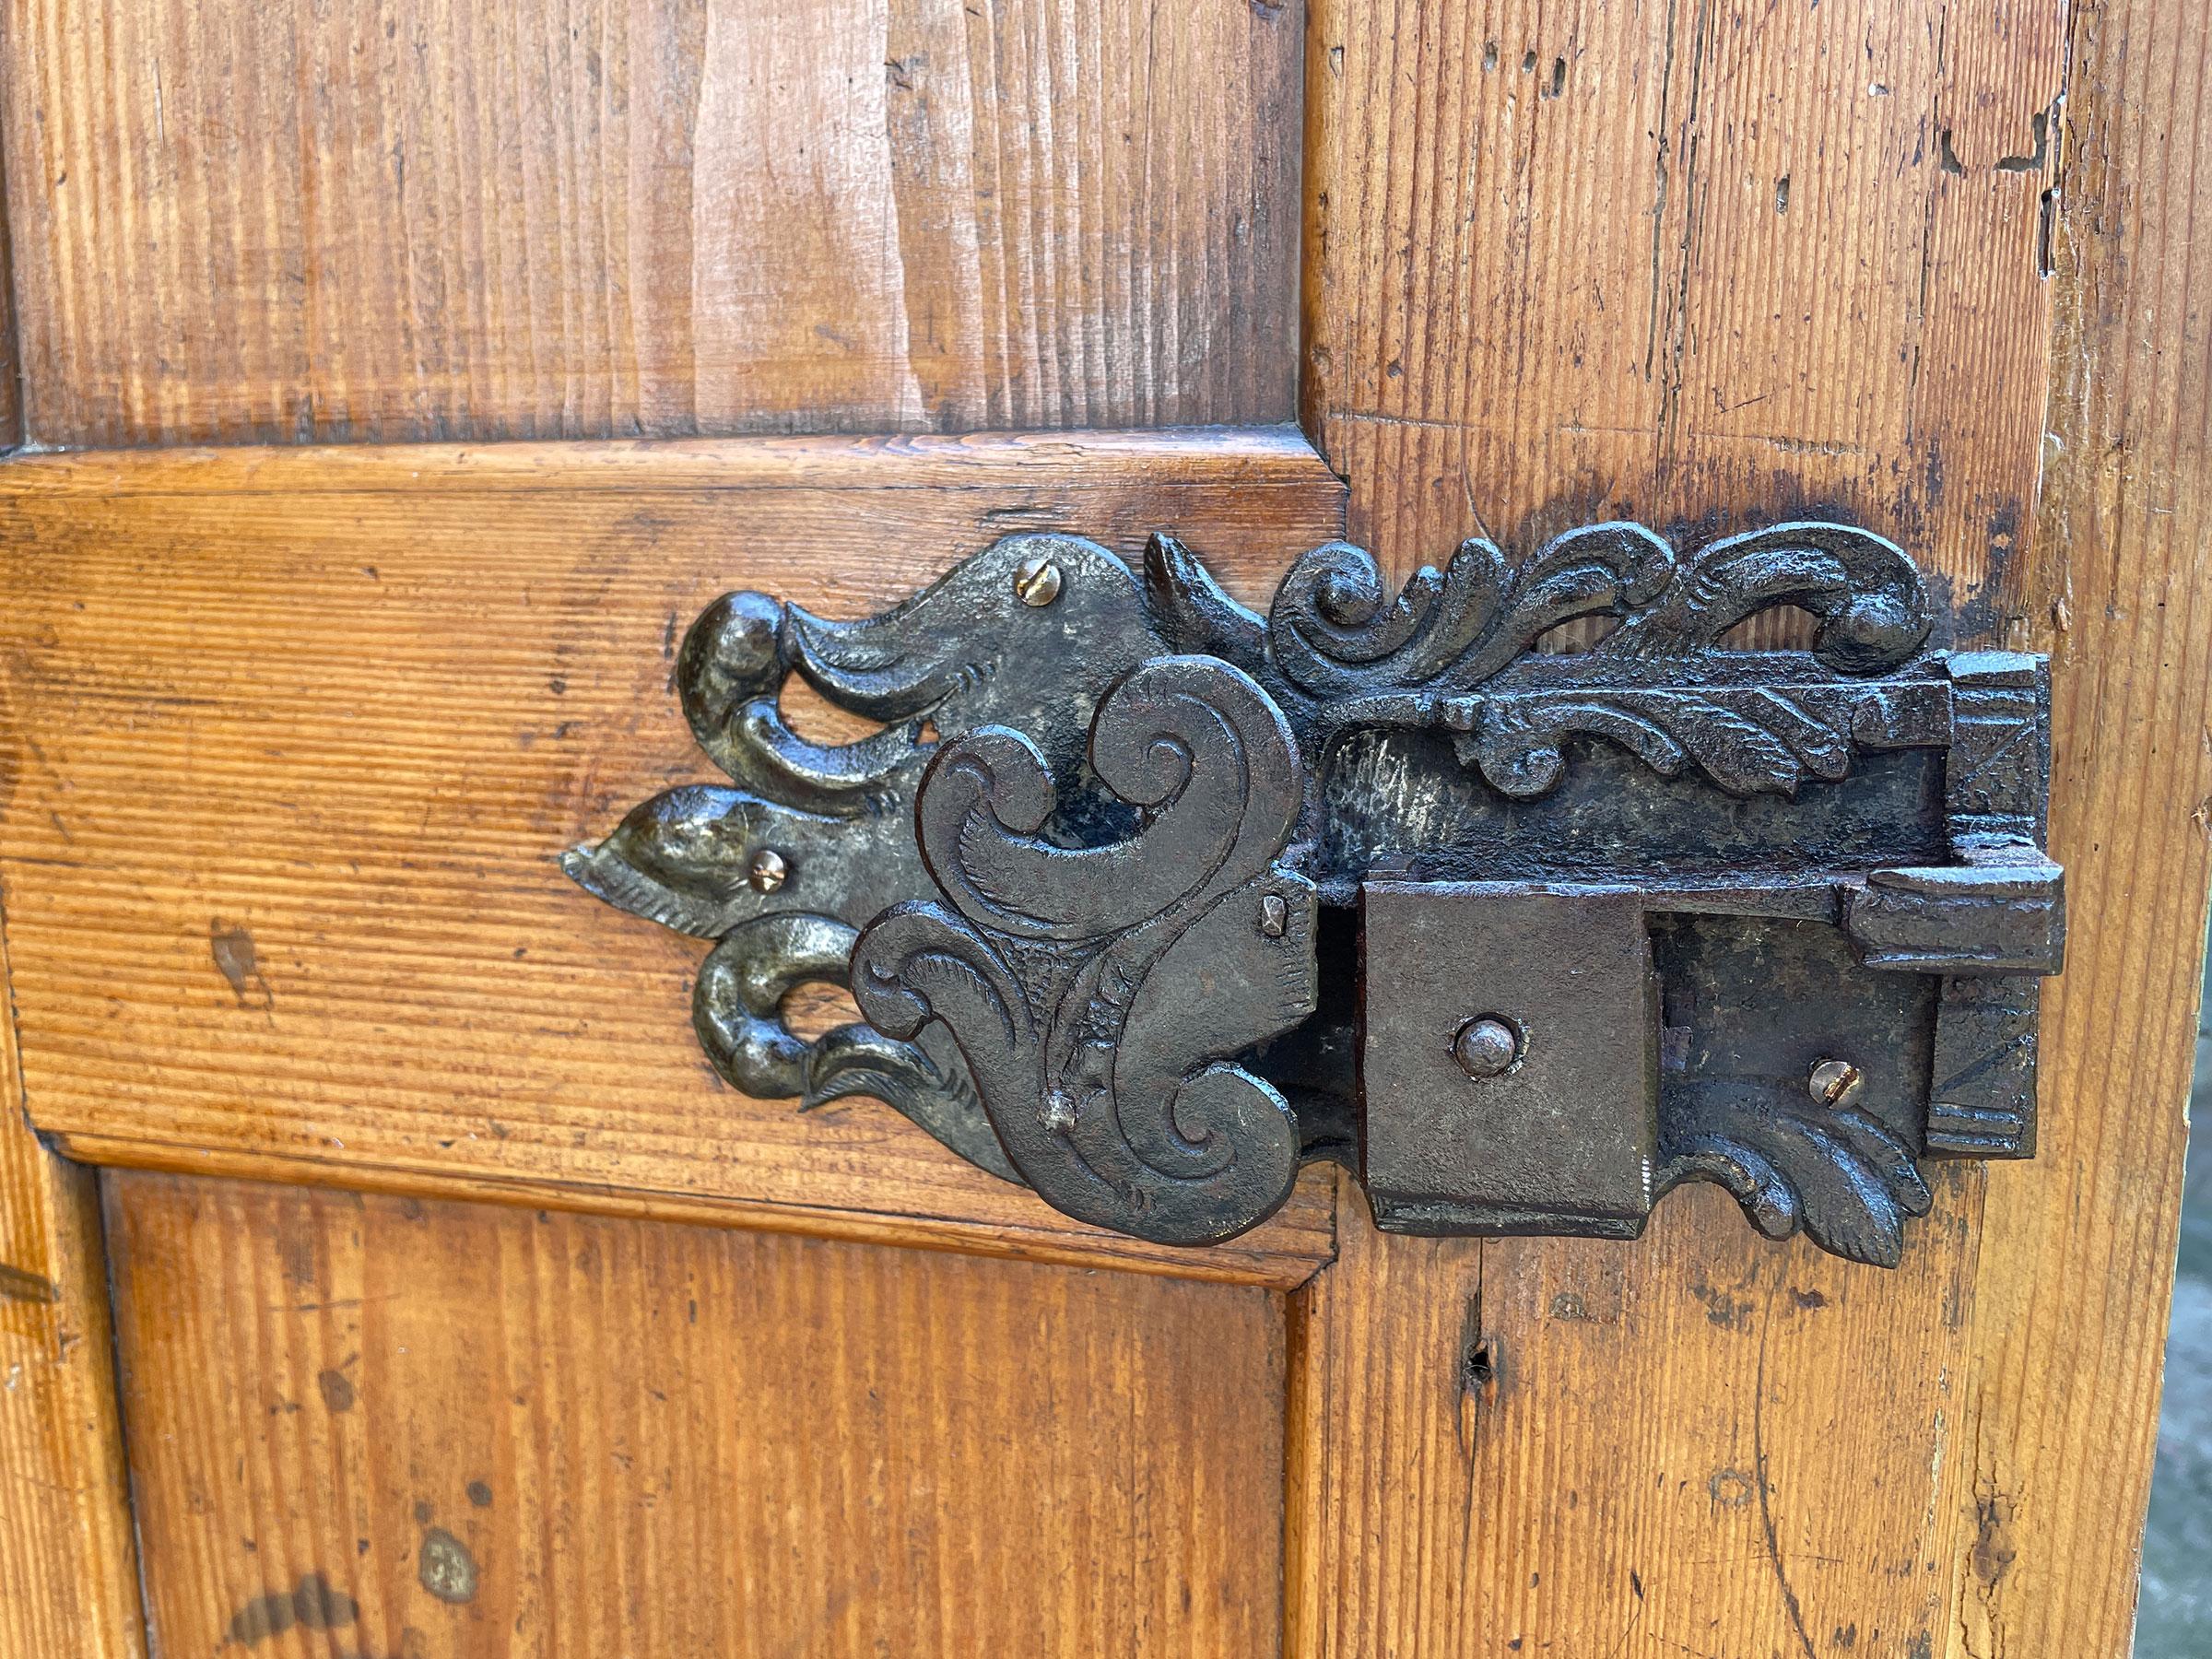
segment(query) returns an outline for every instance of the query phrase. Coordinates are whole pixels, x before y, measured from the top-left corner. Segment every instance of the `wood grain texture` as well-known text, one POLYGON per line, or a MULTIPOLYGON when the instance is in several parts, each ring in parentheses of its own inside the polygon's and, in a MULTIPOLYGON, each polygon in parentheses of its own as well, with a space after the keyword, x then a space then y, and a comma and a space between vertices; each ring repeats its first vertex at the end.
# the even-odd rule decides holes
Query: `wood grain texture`
POLYGON ((2043 498, 2030 591, 2049 618, 2055 669, 2054 849, 2068 866, 2069 966, 2045 1007, 2047 1130, 2034 1165, 1992 1169, 1979 1230, 1973 1341, 1959 1397, 1956 1454, 1971 1477, 1971 1506, 1955 1512, 1953 1659, 2055 1653, 2119 1659, 2130 1651, 2178 1225, 2212 821, 2212 254, 2211 16, 2199 6, 2119 0, 2075 7, 2057 253, 2061 300, 2043 498))
POLYGON ((1894 1274, 1851 1265, 1796 1241, 1779 1247, 1751 1234, 1731 1197, 1708 1186, 1669 1195, 1641 1241, 1411 1240, 1375 1233, 1356 1186, 1346 1182, 1337 1260, 1292 1298, 1286 1653, 1300 1655, 1558 1653, 1764 1659, 1772 1654, 1920 1656, 1943 1640, 1956 1536, 1947 1469, 1971 1270, 1956 1192, 1947 1192, 1894 1274))
POLYGON ((23 443, 22 385, 11 236, 4 191, 6 170, 5 126, 0 124, 0 453, 11 452, 23 443))
MULTIPOLYGON (((2207 571, 2200 556, 2206 359, 2186 249, 2201 141, 2188 121, 2203 48, 2176 8, 2147 6, 2130 47, 2085 44, 2104 7, 2076 19, 2074 76, 2103 73, 2107 155, 2092 207, 2065 202, 2078 106, 2056 120, 2069 49, 2062 6, 1498 6, 1344 0, 1316 8, 1310 36, 1306 418, 1350 485, 1349 524, 1401 570, 1482 532, 1519 552, 1564 524, 1620 512, 1704 534, 1818 509, 1896 535, 1937 576, 1961 640, 2058 651, 2057 853, 2073 872, 2073 968, 2046 1015, 2045 1120, 2066 1125, 2035 1162, 1998 1173, 1949 1167, 1895 1276, 1759 1241, 1717 1193, 1671 1196, 1641 1246, 1382 1240, 1351 1207, 1339 1219, 1340 1257, 1293 1302, 1288 1648, 1300 1655, 1582 1650, 1630 1659, 2121 1651, 2171 1239, 2191 971, 2203 918, 2207 571), (2055 295, 2102 343, 2083 356, 2100 401, 2044 443, 2055 295), (2082 212, 2104 249, 2101 279, 2054 265, 2082 212), (2058 479, 2039 525, 2039 471, 2058 479)), ((2060 335, 2061 387, 2077 344, 2060 335)))
POLYGON ((1074 527, 1134 554, 1155 526, 1186 535, 1248 589, 1340 524, 1341 488, 1294 431, 1284 429, 1076 439, 750 440, 670 446, 253 451, 27 458, 0 470, 0 759, 9 788, 0 825, 29 1114, 82 1155, 122 1163, 388 1185, 418 1179, 527 1202, 668 1209, 691 1218, 1296 1284, 1331 1248, 1326 1182, 1310 1179, 1275 1222, 1222 1251, 1174 1251, 1076 1226, 1025 1192, 967 1165, 887 1108, 854 1100, 804 1114, 721 1086, 693 1041, 688 999, 701 947, 575 890, 552 860, 672 781, 708 778, 670 690, 670 654, 692 616, 725 589, 758 584, 829 615, 864 615, 911 593, 960 557, 1017 528, 1074 527))
MULTIPOLYGON (((24 1116, 12 1025, 0 1017, 0 1654, 73 1659, 139 1659, 146 1652, 135 1551, 115 1391, 107 1282, 93 1173, 52 1156, 35 1138, 24 1116)), ((6 980, 5 935, 0 933, 0 981, 6 980)))
POLYGON ((1403 571, 1485 532, 1512 550, 1609 512, 1717 531, 1801 509, 1829 509, 1895 535, 1959 590, 2007 604, 2006 583, 1989 579, 2031 523, 2049 316, 2041 213, 2063 55, 2060 0, 2001 6, 1591 1, 1325 0, 1311 23, 1303 419, 1352 489, 1350 530, 1403 571))
POLYGON ((139 0, 90 12, 53 0, 10 0, 0 32, 0 114, 18 273, 28 431, 44 445, 580 437, 1247 422, 1287 418, 1293 404, 1300 15, 1298 6, 977 0, 568 0, 513 7, 412 0, 366 6, 268 8, 245 0, 139 0))
POLYGON ((152 1629, 166 1653, 432 1655, 1260 1654, 1278 1643, 1282 1363, 1280 1300, 1264 1291, 755 1235, 154 1176, 111 1177, 109 1215, 152 1629))

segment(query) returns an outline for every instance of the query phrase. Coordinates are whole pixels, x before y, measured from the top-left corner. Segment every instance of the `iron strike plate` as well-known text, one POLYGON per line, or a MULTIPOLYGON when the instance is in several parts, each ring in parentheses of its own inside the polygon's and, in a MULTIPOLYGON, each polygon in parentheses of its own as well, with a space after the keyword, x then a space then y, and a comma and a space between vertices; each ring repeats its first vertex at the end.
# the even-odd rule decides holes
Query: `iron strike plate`
POLYGON ((1881 1265, 1898 1261, 1907 1218, 1929 1208, 1926 1159, 2031 1155, 2040 982, 2062 965, 2063 877, 2043 852, 2049 763, 2047 666, 2040 656, 1944 649, 1923 578, 1901 548, 1848 524, 1786 523, 1679 553, 1649 528, 1618 522, 1567 532, 1516 565, 1482 539, 1390 594, 1369 554, 1334 542, 1297 559, 1264 617, 1232 599, 1183 545, 1155 535, 1136 571, 1100 545, 1061 534, 1008 536, 885 615, 836 622, 753 592, 717 600, 686 636, 676 681, 691 731, 725 777, 656 795, 563 865, 592 894, 712 943, 695 983, 696 1032, 723 1077, 760 1098, 879 1098, 965 1156, 1082 1219, 1156 1241, 1198 1245, 1231 1238, 1273 1213, 1307 1159, 1335 1158, 1363 1181, 1379 1226, 1414 1233, 1636 1235, 1664 1192, 1688 1179, 1728 1186, 1759 1229, 1881 1265), (881 729, 843 746, 811 743, 784 722, 778 696, 791 674, 881 729), (782 998, 809 980, 849 985, 863 1018, 807 1041, 783 1025, 782 998), (1723 637, 1754 613, 1786 605, 1813 617, 1808 650, 1732 650, 1723 637), (1583 653, 1534 649, 1558 623, 1596 614, 1616 626, 1583 653))

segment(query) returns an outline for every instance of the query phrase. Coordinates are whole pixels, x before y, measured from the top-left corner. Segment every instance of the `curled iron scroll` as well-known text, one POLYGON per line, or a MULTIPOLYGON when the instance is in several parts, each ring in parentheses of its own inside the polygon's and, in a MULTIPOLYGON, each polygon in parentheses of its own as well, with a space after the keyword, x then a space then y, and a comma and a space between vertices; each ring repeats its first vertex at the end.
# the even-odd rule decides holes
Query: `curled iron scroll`
POLYGON ((1161 657, 1135 668, 1100 700, 1088 747, 1092 774, 1118 798, 1147 810, 1134 835, 1095 845, 1065 845, 1043 833, 1062 797, 1042 752, 1019 732, 989 726, 947 747, 933 762, 916 808, 922 850, 945 901, 897 905, 865 931, 853 956, 855 999, 878 1029, 903 1038, 941 1020, 959 1040, 998 1137, 1025 1178, 1063 1212, 1164 1242, 1215 1243, 1258 1224, 1288 1195, 1300 1159, 1297 1122, 1279 1089, 1230 1061, 1312 1014, 1316 986, 1312 884, 1277 862, 1299 814, 1303 777, 1288 724, 1251 677, 1215 658, 1161 657))

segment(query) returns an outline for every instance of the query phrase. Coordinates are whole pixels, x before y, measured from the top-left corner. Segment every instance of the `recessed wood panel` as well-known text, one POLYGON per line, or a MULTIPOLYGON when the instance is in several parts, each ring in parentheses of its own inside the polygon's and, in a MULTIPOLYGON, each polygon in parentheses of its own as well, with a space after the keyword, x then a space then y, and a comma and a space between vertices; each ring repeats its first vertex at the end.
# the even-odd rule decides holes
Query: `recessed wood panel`
POLYGON ((419 0, 332 7, 171 0, 96 8, 11 0, 0 35, 0 70, 28 435, 44 444, 594 437, 1282 420, 1293 400, 1300 12, 1299 6, 1050 0, 561 0, 521 6, 419 0))
POLYGON ((163 1653, 288 1655, 924 1654, 1263 1653, 1277 1646, 1281 1450, 1280 1300, 1263 1290, 559 1214, 127 1174, 109 1177, 108 1203, 133 1471, 153 1635, 163 1653))
POLYGON ((1277 431, 1049 438, 742 441, 684 446, 182 452, 23 459, 0 469, 0 753, 11 788, 0 808, 0 849, 29 1116, 91 1159, 382 1186, 436 1180, 494 1194, 1053 1256, 1102 1255, 1166 1271, 1298 1283, 1330 1248, 1326 1177, 1311 1177, 1275 1223, 1220 1251, 1175 1251, 1077 1226, 1023 1190, 966 1164, 885 1106, 849 1100, 809 1112, 738 1095, 713 1077, 690 1030, 689 985, 704 947, 586 897, 553 861, 672 782, 711 779, 670 689, 671 653, 693 616, 724 590, 756 584, 829 615, 867 615, 1012 529, 1077 528, 1134 555, 1154 527, 1183 533, 1248 592, 1264 589, 1287 555, 1334 534, 1342 490, 1296 434, 1277 431))

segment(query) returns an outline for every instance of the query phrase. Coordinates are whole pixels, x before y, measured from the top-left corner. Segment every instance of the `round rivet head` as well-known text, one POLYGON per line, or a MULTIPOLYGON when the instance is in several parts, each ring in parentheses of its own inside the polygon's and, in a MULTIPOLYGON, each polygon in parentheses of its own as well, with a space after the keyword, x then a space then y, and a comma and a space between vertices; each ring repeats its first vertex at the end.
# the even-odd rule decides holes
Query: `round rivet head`
POLYGON ((784 885, 789 877, 790 867, 786 859, 773 849, 762 849, 754 855, 747 873, 748 883, 758 892, 764 894, 773 893, 784 885))
POLYGON ((1055 1133, 1065 1133, 1073 1128, 1078 1119, 1074 1099, 1064 1089, 1052 1089, 1046 1095, 1040 1109, 1040 1120, 1045 1128, 1055 1133))
POLYGON ((1827 1107, 1839 1108, 1847 1105, 1861 1090, 1864 1081, 1863 1075, 1857 1066, 1847 1061, 1824 1058, 1815 1064, 1808 1077, 1808 1091, 1816 1101, 1827 1107))
POLYGON ((1264 936, 1273 939, 1282 938, 1287 932, 1288 914, 1288 903, 1279 894, 1266 893, 1261 898, 1259 911, 1259 931, 1264 936))
POLYGON ((1484 1016, 1470 1020, 1458 1031, 1452 1049, 1455 1059, 1466 1075, 1477 1080, 1500 1076, 1515 1063, 1521 1052, 1521 1037, 1512 1025, 1495 1016, 1484 1016))
POLYGON ((1057 564, 1041 556, 1030 556, 1019 564, 1014 577, 1014 591, 1022 603, 1032 607, 1049 606, 1059 596, 1063 583, 1063 575, 1057 564))

